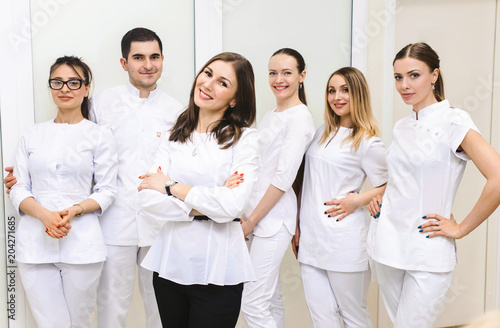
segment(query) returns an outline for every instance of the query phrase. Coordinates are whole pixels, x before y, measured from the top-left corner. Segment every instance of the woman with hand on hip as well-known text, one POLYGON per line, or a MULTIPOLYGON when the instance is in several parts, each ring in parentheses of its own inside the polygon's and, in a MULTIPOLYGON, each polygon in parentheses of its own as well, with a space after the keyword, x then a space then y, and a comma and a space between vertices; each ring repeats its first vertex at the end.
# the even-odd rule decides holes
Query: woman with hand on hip
POLYGON ((221 53, 208 61, 197 75, 192 87, 188 108, 180 115, 170 134, 162 140, 151 172, 140 177, 144 179, 139 188, 142 205, 141 215, 148 219, 167 221, 141 265, 154 272, 153 283, 162 323, 166 327, 196 327, 231 328, 235 326, 239 315, 243 283, 254 280, 255 278, 239 220, 246 207, 259 171, 259 148, 258 133, 249 127, 254 123, 256 113, 255 104, 254 76, 251 64, 243 56, 233 53, 221 53), (244 175, 246 182, 233 189, 224 186, 226 178, 236 171, 244 175))
POLYGON ((285 48, 275 52, 269 62, 269 84, 276 98, 276 108, 268 111, 260 123, 259 130, 261 145, 261 176, 251 200, 251 209, 247 212, 248 216, 242 225, 245 236, 253 233, 253 239, 250 246, 250 254, 257 277, 256 281, 245 284, 243 295, 242 311, 249 327, 260 327, 271 328, 284 326, 284 313, 279 282, 279 270, 281 261, 295 231, 297 207, 297 199, 292 187, 304 154, 314 134, 314 122, 307 107, 303 82, 306 75, 304 59, 296 50, 285 48))
POLYGON ((500 156, 483 138, 469 116, 465 111, 451 107, 449 102, 445 99, 443 81, 439 66, 439 57, 431 47, 424 43, 408 44, 397 53, 393 63, 396 88, 405 103, 413 107, 412 114, 396 123, 393 133, 393 141, 388 151, 387 160, 389 179, 383 199, 383 209, 379 209, 382 202, 377 198, 370 204, 373 216, 368 244, 370 256, 374 259, 377 278, 388 313, 396 328, 431 327, 439 313, 452 282, 456 261, 456 251, 455 240, 466 236, 480 224, 496 209, 500 202, 500 156), (454 198, 464 171, 466 163, 470 158, 487 179, 484 189, 472 211, 458 224, 451 213, 454 198))
POLYGON ((341 327, 341 320, 345 327, 371 327, 372 323, 367 308, 367 294, 370 281, 370 274, 366 244, 369 221, 369 212, 363 206, 367 205, 373 197, 383 193, 387 179, 387 171, 385 161, 385 148, 380 138, 376 137, 378 130, 372 113, 367 82, 360 71, 352 67, 345 67, 336 71, 330 76, 326 90, 325 123, 317 131, 312 143, 306 153, 305 162, 304 181, 301 194, 300 225, 294 238, 294 245, 298 247, 300 238, 300 250, 298 254, 306 299, 314 327, 341 327), (367 177, 375 188, 359 194, 367 177))
POLYGON ((16 258, 27 299, 38 327, 91 327, 91 314, 95 305, 97 288, 106 252, 99 224, 98 217, 113 201, 116 193, 116 169, 117 159, 114 139, 109 131, 87 120, 88 114, 88 95, 92 76, 89 67, 77 57, 61 57, 51 66, 49 84, 52 98, 58 109, 55 119, 32 126, 22 137, 16 158, 15 173, 18 182, 12 187, 10 197, 20 214, 20 220, 17 232, 16 258))

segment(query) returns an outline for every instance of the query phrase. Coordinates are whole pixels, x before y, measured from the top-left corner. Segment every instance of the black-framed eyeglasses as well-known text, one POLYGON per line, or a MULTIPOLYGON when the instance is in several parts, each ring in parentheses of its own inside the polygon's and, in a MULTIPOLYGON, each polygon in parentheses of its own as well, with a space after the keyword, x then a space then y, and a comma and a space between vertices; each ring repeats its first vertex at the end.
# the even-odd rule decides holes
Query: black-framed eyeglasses
POLYGON ((80 89, 84 81, 80 79, 72 79, 67 81, 63 81, 58 79, 49 79, 49 87, 54 90, 61 90, 64 86, 65 84, 71 90, 76 90, 80 89))

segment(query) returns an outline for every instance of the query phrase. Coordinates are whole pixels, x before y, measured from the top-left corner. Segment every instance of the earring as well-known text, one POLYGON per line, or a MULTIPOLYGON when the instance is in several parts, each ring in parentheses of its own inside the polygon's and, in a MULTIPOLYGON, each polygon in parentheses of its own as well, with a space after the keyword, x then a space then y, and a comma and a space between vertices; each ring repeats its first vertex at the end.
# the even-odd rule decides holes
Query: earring
POLYGON ((304 83, 300 82, 299 87, 299 89, 302 89, 303 88, 303 84, 304 83))
POLYGON ((435 83, 432 83, 432 90, 435 90, 435 83))
POLYGON ((235 106, 236 105, 230 105, 230 107, 232 110, 235 106))

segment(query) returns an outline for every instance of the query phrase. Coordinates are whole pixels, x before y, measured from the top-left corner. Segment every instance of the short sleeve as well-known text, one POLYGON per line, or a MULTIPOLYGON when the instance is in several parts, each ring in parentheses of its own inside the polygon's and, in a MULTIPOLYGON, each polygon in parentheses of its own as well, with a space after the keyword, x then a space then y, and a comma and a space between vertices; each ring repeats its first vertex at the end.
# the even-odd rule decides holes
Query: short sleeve
POLYGON ((386 150, 384 145, 380 138, 376 137, 371 137, 366 143, 366 150, 363 156, 361 164, 361 168, 366 174, 371 183, 373 187, 378 187, 387 183, 388 177, 387 167, 386 160, 386 150))
POLYGON ((303 158, 303 156, 309 145, 315 133, 315 129, 314 122, 310 113, 307 109, 303 110, 302 109, 292 114, 294 115, 289 120, 284 141, 279 152, 278 162, 276 172, 271 181, 272 185, 285 192, 290 189, 295 179, 303 158))
POLYGON ((470 160, 469 156, 463 151, 457 151, 464 139, 467 134, 471 129, 479 133, 480 133, 478 129, 467 112, 455 108, 451 108, 451 113, 448 118, 450 123, 449 142, 450 148, 453 153, 459 158, 465 161, 470 160))

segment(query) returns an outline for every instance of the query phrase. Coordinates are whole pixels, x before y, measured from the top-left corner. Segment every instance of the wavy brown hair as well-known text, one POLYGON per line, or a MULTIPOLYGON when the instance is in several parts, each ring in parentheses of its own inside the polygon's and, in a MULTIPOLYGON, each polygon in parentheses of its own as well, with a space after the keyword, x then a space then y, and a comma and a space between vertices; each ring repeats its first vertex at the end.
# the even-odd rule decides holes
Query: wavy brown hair
POLYGON ((408 57, 424 62, 428 66, 431 73, 436 69, 439 69, 437 81, 435 82, 433 91, 435 99, 439 102, 445 99, 444 84, 440 68, 440 60, 438 55, 428 44, 423 42, 418 42, 420 43, 409 44, 400 50, 396 55, 393 61, 393 65, 397 60, 402 59, 408 57))
POLYGON ((331 78, 335 75, 341 76, 345 81, 347 85, 349 94, 349 106, 352 123, 352 133, 343 141, 351 141, 351 149, 357 151, 363 139, 369 139, 370 137, 378 135, 379 131, 375 120, 372 113, 369 91, 367 82, 363 74, 357 69, 353 67, 344 67, 337 70, 329 77, 326 89, 326 100, 324 116, 325 122, 325 129, 321 138, 319 144, 325 143, 327 140, 331 140, 338 132, 340 125, 340 118, 331 107, 328 101, 329 85, 331 78))
POLYGON ((225 52, 215 56, 208 61, 198 73, 193 83, 187 108, 178 118, 175 124, 171 130, 169 140, 184 143, 190 140, 192 133, 196 129, 199 117, 199 108, 194 101, 194 94, 196 87, 196 82, 199 75, 212 63, 219 60, 232 64, 237 78, 237 89, 234 98, 236 102, 234 107, 230 108, 229 104, 224 113, 222 119, 213 123, 214 127, 212 128, 211 133, 215 138, 222 149, 227 149, 234 145, 241 137, 244 128, 249 127, 254 123, 256 115, 256 103, 255 96, 254 75, 252 66, 248 60, 239 54, 230 52, 225 52))

